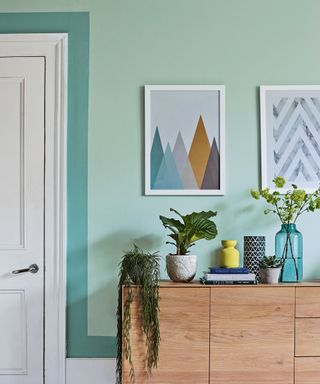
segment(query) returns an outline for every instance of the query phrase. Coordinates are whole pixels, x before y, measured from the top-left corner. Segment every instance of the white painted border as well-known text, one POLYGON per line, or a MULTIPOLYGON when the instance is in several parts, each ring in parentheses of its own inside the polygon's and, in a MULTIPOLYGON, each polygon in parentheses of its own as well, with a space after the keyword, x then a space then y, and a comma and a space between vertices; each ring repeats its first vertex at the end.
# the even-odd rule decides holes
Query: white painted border
POLYGON ((46 133, 45 154, 46 152, 45 167, 45 294, 45 384, 65 384, 66 318, 66 142, 67 120, 67 47, 68 35, 60 34, 0 34, 0 56, 40 56, 45 58, 46 64, 46 109, 45 113, 46 133))
POLYGON ((66 358, 66 384, 116 384, 116 359, 100 358, 66 358))
POLYGON ((210 195, 225 195, 225 86, 221 85, 145 85, 145 195, 188 195, 193 196, 210 195), (220 141, 219 145, 220 149, 220 189, 216 190, 200 190, 188 189, 182 190, 152 190, 150 186, 150 156, 151 128, 151 91, 219 91, 219 108, 220 122, 219 126, 220 130, 220 141))
MULTIPOLYGON (((273 186, 268 185, 267 176, 267 129, 266 122, 267 114, 266 107, 266 91, 320 91, 320 85, 280 85, 266 86, 262 85, 260 88, 260 125, 261 147, 261 188, 269 188, 271 192, 275 190, 273 186)), ((290 188, 280 188, 282 189, 277 189, 281 194, 285 194, 290 188)), ((305 189, 307 193, 312 193, 318 188, 317 187, 313 188, 307 188, 305 189)))

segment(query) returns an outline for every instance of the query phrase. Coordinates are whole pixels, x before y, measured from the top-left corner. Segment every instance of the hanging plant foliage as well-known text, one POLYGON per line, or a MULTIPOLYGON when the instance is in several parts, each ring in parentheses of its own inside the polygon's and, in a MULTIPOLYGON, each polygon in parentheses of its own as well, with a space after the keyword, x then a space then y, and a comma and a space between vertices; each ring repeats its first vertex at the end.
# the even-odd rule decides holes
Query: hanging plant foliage
POLYGON ((134 244, 133 249, 125 253, 122 258, 120 264, 118 291, 117 332, 117 384, 122 384, 122 359, 124 358, 128 361, 130 368, 129 374, 131 383, 135 383, 134 363, 132 359, 130 339, 131 321, 131 305, 136 298, 141 304, 141 321, 142 327, 146 340, 146 366, 149 372, 157 366, 159 354, 160 337, 159 320, 159 300, 160 258, 157 253, 150 253, 144 251, 134 244), (123 295, 123 288, 125 294, 123 295))

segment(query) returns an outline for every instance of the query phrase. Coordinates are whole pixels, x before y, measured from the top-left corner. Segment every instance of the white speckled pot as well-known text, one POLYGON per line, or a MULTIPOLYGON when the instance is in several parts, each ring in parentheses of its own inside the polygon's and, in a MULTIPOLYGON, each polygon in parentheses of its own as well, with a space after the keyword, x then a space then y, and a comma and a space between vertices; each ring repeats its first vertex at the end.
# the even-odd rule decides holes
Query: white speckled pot
POLYGON ((267 268, 265 269, 260 269, 260 271, 261 283, 270 284, 278 284, 281 268, 267 268))
POLYGON ((166 266, 167 272, 171 280, 178 282, 188 282, 192 281, 195 276, 197 269, 197 255, 172 255, 170 254, 166 256, 166 266))

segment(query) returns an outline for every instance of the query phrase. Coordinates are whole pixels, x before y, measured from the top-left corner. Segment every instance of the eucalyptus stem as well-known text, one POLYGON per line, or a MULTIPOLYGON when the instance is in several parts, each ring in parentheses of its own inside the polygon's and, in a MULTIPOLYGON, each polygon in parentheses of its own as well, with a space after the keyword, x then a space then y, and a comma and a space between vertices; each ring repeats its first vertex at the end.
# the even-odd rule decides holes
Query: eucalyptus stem
POLYGON ((284 224, 282 217, 282 216, 279 210, 278 203, 276 200, 275 203, 276 212, 282 224, 284 224))
POLYGON ((280 279, 282 280, 284 270, 285 260, 287 256, 288 246, 288 231, 286 231, 287 233, 287 237, 283 250, 282 255, 280 260, 282 260, 282 264, 281 273, 280 279))
POLYGON ((299 279, 299 276, 298 269, 295 256, 294 255, 292 241, 290 234, 289 235, 289 243, 291 251, 291 253, 293 260, 295 268, 296 276, 296 281, 300 280, 299 279))
MULTIPOLYGON (((303 203, 298 211, 294 220, 293 223, 297 223, 296 222, 299 216, 303 213, 308 211, 310 209, 306 208, 305 208, 307 204, 309 199, 310 199, 310 196, 308 199, 307 197, 304 203, 303 203)), ((311 199, 312 199, 312 195, 311 194, 311 199)))
MULTIPOLYGON (((289 237, 287 237, 285 245, 283 251, 282 255, 281 260, 285 260, 287 255, 288 245, 288 238, 289 237)), ((286 235, 288 236, 288 234, 286 235)))

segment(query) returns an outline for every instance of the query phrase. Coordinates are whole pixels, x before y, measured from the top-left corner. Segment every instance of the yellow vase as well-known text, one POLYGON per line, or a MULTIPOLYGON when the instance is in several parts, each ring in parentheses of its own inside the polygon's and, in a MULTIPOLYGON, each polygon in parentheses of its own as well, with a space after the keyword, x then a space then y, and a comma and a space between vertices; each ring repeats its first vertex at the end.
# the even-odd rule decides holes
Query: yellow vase
POLYGON ((221 267, 232 268, 238 268, 240 264, 240 255, 239 251, 235 248, 237 244, 237 240, 222 240, 221 243, 223 248, 221 249, 220 254, 220 265, 221 267))

